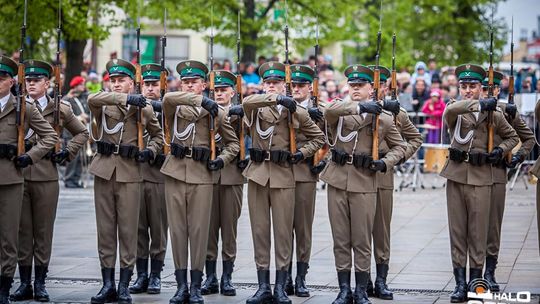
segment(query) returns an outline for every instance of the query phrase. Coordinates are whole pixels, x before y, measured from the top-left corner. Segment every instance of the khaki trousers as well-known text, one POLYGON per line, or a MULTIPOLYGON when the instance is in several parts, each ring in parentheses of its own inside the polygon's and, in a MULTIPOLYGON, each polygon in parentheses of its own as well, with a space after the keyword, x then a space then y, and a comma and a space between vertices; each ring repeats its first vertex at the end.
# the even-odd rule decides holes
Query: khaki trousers
POLYGON ((165 257, 167 245, 167 231, 168 233, 167 215, 165 199, 165 190, 164 183, 157 183, 146 181, 142 183, 143 189, 141 195, 140 210, 138 228, 138 236, 137 257, 144 259, 152 258, 156 260, 163 261, 165 257))
POLYGON ((393 205, 393 189, 380 189, 379 187, 377 194, 377 201, 375 217, 373 229, 373 236, 374 256, 376 264, 388 264, 390 256, 390 246, 391 224, 393 205))
POLYGON ((0 185, 0 275, 8 277, 14 277, 17 264, 18 254, 18 245, 19 229, 23 197, 23 183, 16 183, 18 184, 0 185))
POLYGON ((312 229, 315 209, 316 187, 316 182, 296 182, 295 195, 294 220, 293 224, 296 247, 296 256, 297 262, 309 263, 312 245, 312 229))
POLYGON ((498 257, 499 251, 500 249, 501 231, 502 224, 505 206, 506 192, 506 184, 500 183, 494 183, 492 187, 490 211, 489 224, 487 240, 487 250, 486 255, 498 257))

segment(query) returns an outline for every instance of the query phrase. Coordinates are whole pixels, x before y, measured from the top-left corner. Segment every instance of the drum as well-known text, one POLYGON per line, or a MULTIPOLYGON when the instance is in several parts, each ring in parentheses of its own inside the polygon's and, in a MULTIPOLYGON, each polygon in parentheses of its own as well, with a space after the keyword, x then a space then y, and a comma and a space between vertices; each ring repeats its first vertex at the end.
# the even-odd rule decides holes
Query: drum
POLYGON ((448 149, 451 145, 433 144, 422 144, 422 148, 423 146, 425 151, 424 156, 424 173, 440 173, 442 170, 445 164, 449 154, 448 149))

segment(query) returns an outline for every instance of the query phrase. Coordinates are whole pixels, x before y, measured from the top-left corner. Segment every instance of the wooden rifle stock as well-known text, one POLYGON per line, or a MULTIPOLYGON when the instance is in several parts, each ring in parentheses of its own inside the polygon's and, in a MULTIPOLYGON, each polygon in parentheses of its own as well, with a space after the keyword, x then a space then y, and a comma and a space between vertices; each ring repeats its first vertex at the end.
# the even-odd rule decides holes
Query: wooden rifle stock
MULTIPOLYGON (((291 154, 292 154, 296 153, 297 149, 296 142, 296 136, 293 123, 293 115, 294 113, 289 112, 288 115, 289 141, 290 139, 290 150, 291 154)), ((286 88, 286 95, 292 98, 291 77, 290 65, 288 62, 285 66, 286 88)))
MULTIPOLYGON (((215 160, 216 158, 216 151, 215 130, 215 123, 214 118, 213 116, 209 114, 209 127, 210 145, 210 149, 211 153, 210 160, 215 160)), ((210 72, 209 78, 210 94, 209 94, 211 99, 214 100, 215 78, 215 74, 213 70, 213 68, 210 72)))
POLYGON ((25 68, 24 64, 21 59, 18 66, 18 82, 17 111, 17 155, 19 156, 25 153, 25 140, 24 142, 25 134, 25 124, 26 102, 24 93, 25 91, 25 68))
MULTIPOLYGON (((246 153, 245 148, 245 134, 243 122, 243 118, 239 117, 238 121, 239 139, 240 150, 239 155, 239 159, 244 161, 246 153)), ((242 76, 239 74, 237 74, 236 79, 237 80, 236 84, 238 104, 241 105, 243 100, 242 87, 242 76)))

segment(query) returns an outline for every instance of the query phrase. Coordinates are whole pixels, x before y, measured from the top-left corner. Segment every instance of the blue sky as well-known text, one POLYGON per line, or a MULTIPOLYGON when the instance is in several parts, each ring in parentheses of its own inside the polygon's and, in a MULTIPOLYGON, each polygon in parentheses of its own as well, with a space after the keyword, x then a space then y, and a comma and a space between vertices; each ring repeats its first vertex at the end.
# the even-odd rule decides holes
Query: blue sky
MULTIPOLYGON (((503 18, 507 21, 508 28, 510 28, 512 15, 514 18, 514 41, 516 45, 523 29, 527 31, 527 37, 530 38, 532 34, 532 31, 538 31, 538 16, 540 16, 540 0, 507 0, 500 3, 496 12, 496 18, 503 18)), ((510 37, 508 37, 508 42, 505 48, 505 53, 509 52, 510 46, 510 37)))

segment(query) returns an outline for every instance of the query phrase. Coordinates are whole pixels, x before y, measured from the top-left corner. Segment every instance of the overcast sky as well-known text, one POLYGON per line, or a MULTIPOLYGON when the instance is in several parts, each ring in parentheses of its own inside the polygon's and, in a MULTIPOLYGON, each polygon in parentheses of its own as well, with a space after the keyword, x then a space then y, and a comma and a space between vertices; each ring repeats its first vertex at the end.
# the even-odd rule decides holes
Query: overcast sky
MULTIPOLYGON (((497 19, 501 17, 505 19, 509 28, 510 28, 512 15, 514 18, 514 41, 516 45, 522 35, 522 31, 526 29, 527 38, 531 37, 533 31, 538 31, 538 16, 540 16, 540 0, 507 0, 500 3, 497 10, 496 15, 497 19)), ((508 42, 505 48, 505 53, 509 52, 510 46, 510 37, 508 37, 508 42)))

